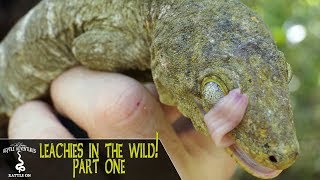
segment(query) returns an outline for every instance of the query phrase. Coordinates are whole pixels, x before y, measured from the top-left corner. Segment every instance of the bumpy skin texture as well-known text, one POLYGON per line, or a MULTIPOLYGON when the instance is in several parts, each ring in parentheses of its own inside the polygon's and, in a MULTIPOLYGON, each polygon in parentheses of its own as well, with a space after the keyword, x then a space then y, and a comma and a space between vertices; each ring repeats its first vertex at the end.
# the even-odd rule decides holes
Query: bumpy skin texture
POLYGON ((158 90, 161 102, 171 105, 176 105, 183 114, 191 119, 196 129, 207 135, 207 129, 203 119, 202 106, 207 112, 214 104, 207 102, 203 94, 204 79, 211 79, 221 87, 225 93, 234 88, 239 88, 249 96, 249 105, 242 123, 231 133, 241 148, 258 162, 273 169, 284 169, 291 165, 296 158, 299 148, 294 126, 288 88, 290 67, 286 63, 283 55, 277 48, 267 28, 261 19, 247 7, 235 0, 184 0, 151 1, 147 0, 130 0, 120 1, 104 0, 88 1, 84 0, 52 1, 48 0, 41 2, 26 15, 12 30, 0 45, 0 116, 11 115, 15 108, 26 101, 46 95, 50 82, 67 69, 80 64, 92 69, 108 71, 142 70, 151 69, 153 78, 158 90), (269 156, 274 156, 278 162, 271 162, 269 156))

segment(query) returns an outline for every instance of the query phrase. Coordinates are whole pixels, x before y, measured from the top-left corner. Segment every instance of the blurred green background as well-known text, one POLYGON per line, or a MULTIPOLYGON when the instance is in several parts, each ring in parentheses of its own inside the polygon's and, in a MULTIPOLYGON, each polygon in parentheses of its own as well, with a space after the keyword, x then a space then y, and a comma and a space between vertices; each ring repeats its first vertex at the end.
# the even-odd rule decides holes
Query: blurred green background
MULTIPOLYGON (((284 52, 288 63, 291 65, 294 75, 290 83, 291 98, 291 102, 294 108, 294 114, 297 131, 297 135, 300 143, 301 152, 299 158, 293 166, 286 170, 279 176, 275 179, 287 180, 296 179, 301 179, 305 180, 312 179, 320 179, 320 0, 241 0, 247 5, 255 10, 264 20, 269 27, 280 50, 284 52)), ((239 169, 233 179, 257 179, 239 169)))

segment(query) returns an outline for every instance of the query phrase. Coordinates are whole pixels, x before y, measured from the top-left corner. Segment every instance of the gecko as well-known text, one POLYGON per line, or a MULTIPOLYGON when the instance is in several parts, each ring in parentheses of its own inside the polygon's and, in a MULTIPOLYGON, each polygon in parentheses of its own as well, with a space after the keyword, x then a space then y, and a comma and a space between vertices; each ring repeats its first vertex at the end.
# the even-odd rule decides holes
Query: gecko
POLYGON ((229 133, 236 142, 225 150, 247 171, 253 175, 262 178, 276 177, 280 172, 293 164, 299 153, 299 145, 296 135, 288 87, 292 74, 290 66, 286 61, 284 55, 277 47, 267 26, 257 14, 238 0, 143 0, 97 0, 93 1, 81 0, 43 0, 26 14, 12 29, 0 44, 0 122, 6 122, 17 107, 27 101, 46 96, 51 82, 62 73, 72 67, 81 65, 94 70, 114 72, 137 71, 145 73, 153 79, 162 103, 175 106, 187 117, 191 119, 195 129, 207 135, 208 131, 204 121, 203 111, 207 112, 224 96, 232 89, 238 88, 249 97, 248 107, 241 124, 229 133))

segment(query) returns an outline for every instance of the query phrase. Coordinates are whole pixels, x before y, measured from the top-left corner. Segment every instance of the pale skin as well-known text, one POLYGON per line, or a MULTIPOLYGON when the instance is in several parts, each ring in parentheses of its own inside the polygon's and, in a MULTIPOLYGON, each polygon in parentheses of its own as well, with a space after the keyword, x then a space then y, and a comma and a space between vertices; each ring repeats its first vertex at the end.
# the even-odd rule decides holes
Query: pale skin
MULTIPOLYGON (((184 179, 229 179, 234 172, 236 164, 223 149, 235 142, 227 134, 232 130, 240 123, 248 104, 248 98, 245 94, 241 94, 240 89, 231 90, 228 95, 221 99, 219 103, 207 113, 205 115, 205 121, 211 136, 205 136, 194 130, 189 128, 181 129, 178 132, 173 126, 182 114, 174 107, 165 105, 159 102, 156 90, 152 83, 142 84, 132 78, 116 73, 101 72, 93 71, 81 67, 77 67, 67 71, 57 78, 51 85, 51 97, 54 104, 54 109, 72 120, 87 132, 90 138, 151 138, 155 136, 155 131, 158 131, 162 142, 181 178, 184 179)), ((15 139, 18 138, 74 138, 64 126, 59 121, 54 115, 51 107, 45 103, 40 101, 31 101, 24 104, 17 109, 11 118, 9 126, 9 138, 15 139)))

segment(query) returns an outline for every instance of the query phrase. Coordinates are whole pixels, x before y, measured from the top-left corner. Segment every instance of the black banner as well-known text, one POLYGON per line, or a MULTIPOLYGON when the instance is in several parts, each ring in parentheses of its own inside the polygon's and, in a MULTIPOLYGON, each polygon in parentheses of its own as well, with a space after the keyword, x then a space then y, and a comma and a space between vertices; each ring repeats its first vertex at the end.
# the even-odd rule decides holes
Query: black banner
POLYGON ((0 169, 0 179, 95 179, 113 180, 136 179, 180 179, 173 165, 159 140, 114 140, 104 139, 102 140, 78 139, 76 140, 0 140, 0 169))

